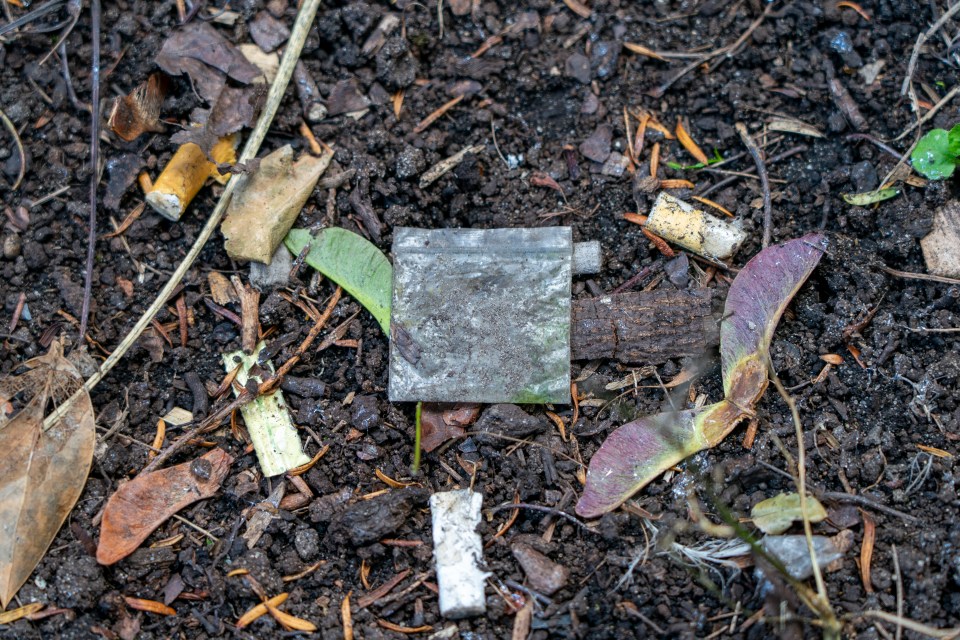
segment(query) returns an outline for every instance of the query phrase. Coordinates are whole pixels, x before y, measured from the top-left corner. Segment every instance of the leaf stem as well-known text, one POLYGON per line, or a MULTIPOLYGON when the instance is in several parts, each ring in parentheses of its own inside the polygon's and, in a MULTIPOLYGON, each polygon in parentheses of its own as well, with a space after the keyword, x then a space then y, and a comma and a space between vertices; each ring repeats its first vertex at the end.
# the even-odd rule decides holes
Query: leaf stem
POLYGON ((414 445, 415 449, 412 467, 412 474, 417 475, 419 471, 421 454, 421 445, 422 429, 421 425, 422 407, 423 402, 418 402, 416 406, 415 417, 415 441, 414 445))

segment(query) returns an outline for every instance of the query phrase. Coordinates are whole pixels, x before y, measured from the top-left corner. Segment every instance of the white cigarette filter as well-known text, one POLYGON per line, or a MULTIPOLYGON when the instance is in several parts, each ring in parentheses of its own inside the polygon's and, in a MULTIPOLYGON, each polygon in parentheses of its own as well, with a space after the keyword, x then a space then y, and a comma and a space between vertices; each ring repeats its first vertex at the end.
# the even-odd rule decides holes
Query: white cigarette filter
POLYGON ((482 501, 482 495, 468 489, 433 494, 430 499, 433 529, 434 557, 439 590, 439 604, 441 615, 449 619, 459 619, 483 614, 485 610, 485 583, 489 573, 480 569, 479 565, 482 560, 482 542, 476 528, 480 521, 482 501))
POLYGON ((669 194, 661 192, 652 207, 645 226, 649 231, 666 240, 705 257, 722 260, 733 256, 746 238, 746 234, 740 227, 739 222, 728 222, 717 218, 669 194))

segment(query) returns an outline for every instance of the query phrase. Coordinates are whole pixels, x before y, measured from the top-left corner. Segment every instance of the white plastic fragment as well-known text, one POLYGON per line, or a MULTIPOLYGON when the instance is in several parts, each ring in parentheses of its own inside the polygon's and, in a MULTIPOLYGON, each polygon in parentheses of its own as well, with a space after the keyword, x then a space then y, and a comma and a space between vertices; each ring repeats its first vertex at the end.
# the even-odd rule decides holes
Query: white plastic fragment
POLYGON ((467 489, 432 494, 430 501, 433 529, 434 555, 439 591, 440 614, 449 619, 459 619, 485 613, 484 583, 490 574, 480 569, 479 564, 482 559, 482 543, 476 528, 480 521, 482 501, 482 494, 467 489))
POLYGON ((600 272, 602 268, 602 253, 599 241, 588 241, 586 242, 577 242, 573 244, 573 261, 572 270, 575 275, 585 274, 595 274, 600 272))
POLYGON ((670 242, 708 258, 725 259, 732 257, 746 238, 746 234, 737 224, 723 221, 685 202, 666 193, 661 192, 652 207, 645 226, 651 232, 670 242))

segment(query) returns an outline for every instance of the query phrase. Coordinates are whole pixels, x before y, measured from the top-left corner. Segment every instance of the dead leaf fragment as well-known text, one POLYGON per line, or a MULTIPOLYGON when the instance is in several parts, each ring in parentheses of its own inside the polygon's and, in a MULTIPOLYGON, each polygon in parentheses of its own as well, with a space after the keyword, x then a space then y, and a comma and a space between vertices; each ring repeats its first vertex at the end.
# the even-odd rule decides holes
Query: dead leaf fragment
POLYGON ((46 605, 42 603, 34 602, 6 612, 0 613, 0 625, 12 624, 14 622, 23 618, 31 615, 43 609, 46 605))
POLYGON ((63 356, 63 342, 53 342, 48 353, 26 362, 27 372, 0 380, 0 426, 0 522, 0 602, 4 609, 42 558, 82 491, 92 462, 95 439, 94 411, 89 395, 85 393, 72 403, 62 418, 45 431, 42 427, 49 402, 60 404, 79 389, 84 380, 76 367, 63 356))
POLYGON ((123 598, 127 605, 136 610, 143 611, 160 615, 172 616, 176 615, 176 611, 172 608, 158 601, 151 600, 125 596, 123 598))
MULTIPOLYGON (((755 525, 766 534, 777 535, 783 533, 795 522, 803 519, 803 513, 801 507, 800 493, 783 493, 763 501, 754 506, 751 511, 751 517, 755 525)), ((813 523, 821 522, 828 516, 822 504, 814 497, 808 496, 805 501, 808 519, 813 523)))
POLYGON ((799 120, 784 118, 774 118, 769 122, 767 126, 769 130, 790 133, 818 138, 824 138, 823 133, 815 127, 799 120))
POLYGON ((234 457, 217 447, 198 459, 164 469, 140 475, 120 487, 109 499, 103 515, 99 545, 97 551, 97 562, 106 565, 112 564, 132 553, 161 524, 181 509, 199 500, 210 497, 215 494, 229 470, 234 457))
POLYGON ((229 255, 234 259, 251 260, 269 264, 277 248, 292 226, 320 177, 332 160, 332 152, 328 151, 319 158, 306 154, 295 161, 293 149, 288 144, 263 158, 258 171, 251 176, 235 194, 229 205, 226 218, 222 224, 222 231, 226 239, 225 246, 229 255))
POLYGON ((169 86, 169 79, 164 73, 153 73, 146 82, 141 84, 129 94, 116 99, 108 121, 108 127, 122 139, 129 142, 134 140, 145 132, 162 132, 164 129, 159 120, 161 106, 169 86))
POLYGON ((476 420, 480 412, 480 405, 467 403, 448 404, 436 403, 424 403, 421 412, 421 445, 424 452, 431 452, 448 440, 465 435, 466 427, 476 420))
POLYGON ((217 99, 225 85, 227 76, 243 84, 250 84, 260 75, 260 71, 243 57, 235 47, 210 24, 200 21, 193 21, 172 33, 163 44, 156 58, 158 66, 172 76, 187 74, 192 81, 199 95, 212 104, 217 99))

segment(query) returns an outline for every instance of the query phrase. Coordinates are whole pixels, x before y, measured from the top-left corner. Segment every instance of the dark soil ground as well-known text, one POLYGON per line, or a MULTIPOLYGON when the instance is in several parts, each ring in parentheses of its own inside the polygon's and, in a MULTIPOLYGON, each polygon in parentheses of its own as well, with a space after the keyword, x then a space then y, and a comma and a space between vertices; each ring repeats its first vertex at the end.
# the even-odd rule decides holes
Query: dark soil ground
MULTIPOLYGON (((802 144, 803 150, 771 166, 774 242, 825 227, 833 247, 790 308, 773 340, 773 361, 787 387, 809 383, 822 369, 821 353, 844 358, 822 380, 796 389, 812 487, 835 495, 817 533, 851 532, 853 543, 840 567, 825 575, 830 601, 851 637, 893 637, 895 625, 864 620, 861 611, 897 609, 897 559, 906 617, 940 628, 960 626, 960 504, 954 479, 956 457, 931 456, 919 444, 958 454, 960 345, 954 335, 917 332, 916 328, 960 327, 960 286, 891 277, 876 266, 925 272, 918 240, 930 230, 935 209, 953 196, 953 183, 911 188, 873 208, 846 205, 839 194, 874 189, 897 161, 856 133, 828 86, 836 76, 866 121, 866 133, 890 140, 916 119, 899 90, 916 36, 939 17, 943 3, 885 0, 860 3, 870 20, 832 2, 779 2, 736 53, 690 72, 656 99, 650 94, 690 60, 656 61, 621 48, 628 41, 662 52, 706 51, 733 42, 767 7, 758 0, 654 1, 594 0, 586 20, 559 1, 476 2, 471 14, 457 15, 443 2, 442 37, 436 4, 331 1, 321 9, 302 56, 325 99, 339 80, 353 78, 372 106, 361 118, 333 115, 311 129, 337 152, 328 175, 355 170, 345 185, 312 194, 297 226, 325 222, 365 231, 349 195, 359 189, 383 224, 379 246, 389 253, 394 226, 480 228, 570 224, 576 240, 599 239, 605 252, 604 272, 573 284, 576 296, 612 290, 660 256, 623 212, 647 210, 655 194, 636 189, 631 174, 608 175, 578 147, 602 125, 611 128, 613 152, 626 151, 623 108, 646 109, 670 127, 682 116, 702 148, 730 157, 745 151, 733 124, 744 121, 772 156, 802 144), (484 147, 430 187, 418 188, 418 175, 468 144, 484 147), (361 52, 369 34, 387 12, 402 13, 404 23, 377 54, 361 52), (823 139, 761 131, 776 113, 800 119, 824 131, 823 139), (877 523, 871 585, 866 590, 858 564, 865 516, 877 523), (451 98, 457 87, 471 94, 421 134, 412 131, 422 118, 451 98), (487 38, 519 23, 479 59, 469 57, 487 38), (554 177, 566 195, 531 183, 535 171, 554 177), (405 88, 401 117, 395 117, 390 95, 405 88), (843 331, 875 311, 872 321, 846 338, 843 331), (910 521, 875 507, 887 506, 916 518, 910 521), (836 494, 863 496, 860 505, 836 494)), ((186 277, 185 300, 194 317, 186 347, 166 347, 158 362, 140 345, 93 391, 101 435, 116 426, 116 435, 101 444, 80 502, 18 598, 68 609, 66 613, 0 628, 2 638, 127 638, 286 637, 269 615, 240 632, 233 624, 259 600, 233 569, 249 569, 270 596, 288 590, 287 611, 316 624, 323 638, 342 636, 341 601, 351 593, 356 638, 402 638, 377 622, 445 629, 433 589, 430 518, 421 492, 388 493, 370 506, 358 496, 387 488, 374 472, 407 479, 413 454, 413 406, 387 403, 387 341, 373 318, 361 312, 345 336, 359 344, 308 354, 292 373, 326 384, 320 399, 287 393, 311 455, 324 443, 331 449, 304 478, 317 497, 304 509, 280 513, 251 550, 242 538, 247 510, 276 486, 259 476, 256 459, 225 428, 207 437, 238 456, 220 494, 190 507, 162 526, 134 556, 105 569, 93 557, 97 517, 110 493, 145 465, 158 418, 174 406, 193 407, 185 372, 218 384, 223 377, 220 352, 240 345, 238 329, 205 306, 209 271, 246 274, 247 268, 229 260, 217 235, 186 277), (427 581, 396 599, 357 609, 366 569, 372 588, 411 568, 398 593, 424 573, 427 581), (161 617, 128 609, 121 596, 160 600, 183 584, 174 617, 161 617), (343 509, 380 524, 376 542, 358 546, 343 509), (280 580, 320 561, 319 569, 290 583, 280 580), (181 533, 174 546, 147 547, 181 533)), ((462 639, 510 637, 526 578, 510 550, 517 541, 529 542, 571 571, 566 586, 536 604, 530 638, 725 637, 816 636, 815 616, 799 606, 794 624, 775 619, 790 589, 770 591, 754 571, 680 561, 676 544, 699 549, 713 538, 691 526, 688 493, 698 496, 713 521, 722 505, 741 518, 760 500, 792 488, 776 438, 795 456, 798 447, 787 405, 771 391, 759 405, 757 441, 745 450, 742 430, 637 495, 636 508, 606 516, 587 530, 541 512, 523 510, 505 536, 493 538, 510 512, 493 513, 480 527, 491 577, 486 615, 453 624, 462 639), (744 623, 767 603, 767 619, 744 623)), ((3 338, 0 372, 11 373, 61 333, 75 342, 82 297, 89 173, 89 115, 71 103, 56 58, 35 67, 53 41, 49 35, 22 35, 0 48, 0 106, 21 133, 28 160, 24 184, 10 191, 20 163, 8 132, 0 138, 4 255, 0 260, 3 338), (29 313, 7 332, 21 293, 29 313), (63 186, 70 190, 36 207, 32 203, 63 186)), ((466 439, 426 456, 419 483, 430 492, 468 485, 472 478, 487 507, 519 499, 571 512, 581 489, 576 459, 588 460, 610 430, 633 417, 661 410, 663 391, 643 388, 604 408, 585 401, 575 425, 571 407, 553 407, 577 438, 563 442, 541 407, 528 407, 540 429, 525 443, 466 439)), ((206 188, 178 224, 147 211, 121 238, 98 240, 90 336, 100 357, 119 343, 184 256, 221 191, 206 188)), ((104 96, 126 94, 155 70, 153 58, 178 21, 173 1, 109 0, 103 16, 104 96)), ((760 248, 762 209, 758 181, 738 178, 709 195, 740 218, 751 235, 732 264, 739 267, 760 248)), ((914 81, 941 95, 960 81, 948 44, 960 25, 950 21, 921 54, 914 81)), ((168 132, 125 143, 105 133, 103 197, 111 161, 132 153, 154 178, 175 149, 168 132)), ((311 325, 306 316, 275 293, 264 292, 260 321, 290 343, 274 360, 284 362, 311 325)), ((79 101, 89 100, 90 21, 86 7, 66 46, 70 72, 79 101)), ((302 150, 300 106, 291 89, 264 144, 265 152, 288 142, 302 150)), ((199 101, 181 77, 164 104, 162 117, 183 123, 199 101)), ((604 398, 603 385, 628 373, 623 366, 603 360, 579 384, 580 394, 604 398)), ((236 25, 216 28, 235 43, 250 42, 247 23, 264 8, 263 0, 238 0, 236 25)), ((134 184, 114 210, 101 207, 98 233, 107 234, 143 197, 134 184)), ((689 178, 699 193, 729 176, 719 173, 672 170, 661 165, 660 177, 689 178)), ((721 395, 719 369, 714 365, 694 386, 712 403, 721 395)), ((693 162, 675 141, 662 141, 663 160, 693 162)), ((950 103, 927 125, 948 127, 959 119, 950 103)), ((338 305, 331 327, 361 309, 348 299, 338 305)), ((649 133, 637 175, 647 176, 654 133, 649 133)), ((268 3, 291 26, 295 3, 268 3)), ((742 155, 724 168, 753 172, 751 157, 742 155)), ((672 379, 684 362, 659 365, 660 379, 672 379)), ((289 287, 307 289, 312 275, 305 267, 289 287)), ((322 303, 333 290, 323 281, 310 294, 322 303)), ((721 300, 728 285, 715 277, 709 285, 721 300)), ((702 272, 692 269, 689 287, 702 286, 702 272)), ((175 460, 189 460, 201 450, 188 447, 175 460)), ((172 303, 158 321, 176 322, 172 303)), ((912 135, 891 146, 905 151, 912 135)))

